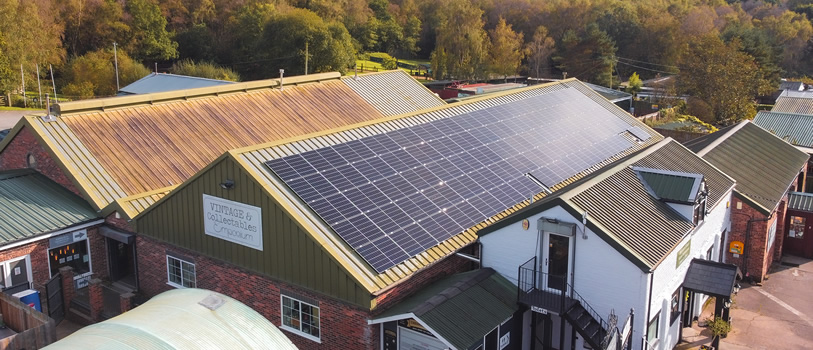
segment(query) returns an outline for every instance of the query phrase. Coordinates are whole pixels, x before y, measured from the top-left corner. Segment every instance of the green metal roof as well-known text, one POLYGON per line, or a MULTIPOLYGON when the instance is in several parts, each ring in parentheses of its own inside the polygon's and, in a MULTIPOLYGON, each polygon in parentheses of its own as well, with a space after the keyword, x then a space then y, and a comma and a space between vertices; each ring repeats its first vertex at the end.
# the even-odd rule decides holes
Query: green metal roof
POLYGON ((727 174, 737 180, 736 192, 755 204, 757 209, 768 215, 774 210, 807 162, 809 156, 773 134, 748 121, 744 121, 733 126, 688 142, 686 146, 727 174))
POLYGON ((90 221, 99 218, 98 214, 85 200, 44 176, 32 170, 22 169, 0 172, 0 245, 48 232, 65 228, 90 221))
POLYGON ((141 350, 160 349, 268 349, 291 350, 298 349, 280 330, 264 317, 246 305, 221 293, 201 289, 187 288, 171 290, 160 294, 132 310, 111 319, 82 328, 69 336, 46 347, 43 349, 82 349, 91 350, 114 349, 118 350, 137 349, 141 350))
POLYGON ((788 209, 802 211, 813 212, 813 194, 809 193, 797 192, 790 192, 788 202, 788 209))
POLYGON ((662 200, 675 202, 690 203, 694 203, 700 190, 700 185, 703 180, 703 176, 699 174, 695 174, 667 171, 663 170, 639 167, 632 168, 652 193, 656 197, 662 200))
POLYGON ((813 114, 803 114, 783 113, 760 111, 756 116, 753 122, 764 129, 769 131, 778 137, 792 144, 807 147, 813 147, 813 114))
POLYGON ((451 276, 422 289, 416 294, 407 298, 378 316, 370 322, 378 323, 399 318, 416 318, 458 349, 467 349, 485 335, 512 316, 517 309, 516 286, 490 268, 486 268, 451 276))
POLYGON ((586 211, 588 215, 588 227, 643 270, 648 271, 658 265, 694 227, 691 220, 680 215, 667 204, 652 195, 634 169, 643 168, 662 170, 666 173, 701 174, 706 182, 708 193, 708 207, 713 207, 722 201, 735 184, 734 180, 672 139, 668 139, 630 156, 568 186, 497 223, 478 232, 481 236, 555 206, 561 206, 578 218, 586 211))

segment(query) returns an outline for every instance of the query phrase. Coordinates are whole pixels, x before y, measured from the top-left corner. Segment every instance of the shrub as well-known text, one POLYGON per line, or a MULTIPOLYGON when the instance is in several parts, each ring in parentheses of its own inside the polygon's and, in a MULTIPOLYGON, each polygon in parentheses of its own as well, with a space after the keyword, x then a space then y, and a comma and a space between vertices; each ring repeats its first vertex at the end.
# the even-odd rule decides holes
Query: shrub
POLYGON ((715 336, 725 335, 731 331, 731 327, 730 323, 726 321, 719 317, 717 317, 713 320, 708 322, 708 327, 711 332, 715 336))

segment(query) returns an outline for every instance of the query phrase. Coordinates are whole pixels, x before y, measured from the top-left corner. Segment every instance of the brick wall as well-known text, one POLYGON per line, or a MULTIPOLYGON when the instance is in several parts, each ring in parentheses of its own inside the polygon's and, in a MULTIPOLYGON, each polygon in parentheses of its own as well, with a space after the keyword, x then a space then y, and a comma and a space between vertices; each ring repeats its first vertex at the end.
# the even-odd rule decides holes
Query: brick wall
POLYGON ((281 308, 280 290, 317 300, 320 308, 321 344, 288 331, 282 330, 294 343, 299 349, 378 349, 378 326, 368 326, 369 312, 359 307, 286 283, 269 278, 214 259, 140 235, 136 238, 138 255, 138 269, 141 292, 149 296, 175 288, 167 284, 166 253, 170 252, 189 259, 195 264, 197 287, 216 291, 236 299, 260 313, 278 327, 281 325, 281 308))
POLYGON ((454 274, 471 270, 475 268, 475 263, 469 260, 453 255, 436 263, 425 270, 419 272, 402 283, 395 286, 379 295, 375 299, 375 308, 373 311, 374 315, 382 312, 389 308, 398 302, 420 290, 423 287, 443 278, 454 274))
POLYGON ((109 275, 107 260, 108 260, 105 237, 98 233, 98 227, 88 228, 88 235, 91 258, 91 268, 94 278, 107 279, 109 275))
POLYGON ((39 142, 32 132, 24 126, 0 154, 0 170, 19 169, 28 168, 27 159, 28 154, 33 154, 36 161, 35 169, 41 173, 64 187, 80 196, 82 195, 51 156, 39 142))
POLYGON ((738 265, 743 272, 758 282, 762 281, 767 274, 770 265, 776 254, 777 258, 781 253, 781 245, 783 233, 783 221, 777 221, 776 240, 769 252, 768 247, 769 229, 780 215, 784 219, 784 201, 780 205, 780 210, 767 221, 753 221, 750 228, 750 238, 745 237, 749 219, 759 220, 767 217, 735 196, 732 199, 731 216, 731 230, 726 245, 726 262, 738 265), (745 244, 744 249, 746 253, 736 257, 727 249, 732 241, 739 241, 745 244), (747 253, 747 267, 745 259, 747 253))
POLYGON ((33 283, 33 287, 43 293, 45 292, 45 284, 50 278, 50 272, 48 262, 48 239, 44 239, 21 246, 6 250, 0 251, 0 262, 4 262, 13 259, 29 255, 31 264, 30 268, 32 273, 33 283))

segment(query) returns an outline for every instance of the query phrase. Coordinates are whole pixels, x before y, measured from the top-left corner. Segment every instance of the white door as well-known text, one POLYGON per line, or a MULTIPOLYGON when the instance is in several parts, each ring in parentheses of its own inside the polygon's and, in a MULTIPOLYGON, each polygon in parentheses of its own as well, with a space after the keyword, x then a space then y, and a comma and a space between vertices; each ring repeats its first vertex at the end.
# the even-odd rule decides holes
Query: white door
POLYGON ((398 327, 399 331, 399 350, 440 350, 449 349, 446 345, 437 338, 414 331, 408 329, 403 327, 398 327))
POLYGON ((554 233, 544 232, 543 246, 541 248, 540 271, 543 272, 540 283, 542 289, 550 289, 562 291, 567 291, 567 286, 572 268, 572 241, 573 237, 554 233))

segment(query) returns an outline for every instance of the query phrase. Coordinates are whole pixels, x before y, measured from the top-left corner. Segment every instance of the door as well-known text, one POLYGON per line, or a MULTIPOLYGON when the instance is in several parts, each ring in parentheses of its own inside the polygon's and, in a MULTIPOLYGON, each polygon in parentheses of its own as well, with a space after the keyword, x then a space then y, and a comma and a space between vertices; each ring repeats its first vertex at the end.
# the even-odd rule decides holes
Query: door
POLYGON ((57 324, 63 319, 65 314, 64 309, 62 285, 61 280, 61 274, 57 274, 46 283, 46 291, 48 311, 49 316, 54 319, 57 324))
POLYGON ((542 270, 544 274, 543 283, 543 288, 554 289, 562 291, 566 291, 567 282, 570 270, 570 237, 551 233, 545 234, 545 245, 543 248, 542 270))
POLYGON ((813 258, 813 221, 811 221, 811 213, 792 212, 788 212, 785 226, 787 231, 783 245, 784 253, 798 256, 810 259, 813 258))
POLYGON ((11 288, 19 291, 29 289, 30 285, 27 259, 20 259, 15 261, 9 262, 9 266, 10 284, 11 288))
POLYGON ((134 271, 133 266, 133 249, 131 244, 127 244, 110 238, 106 238, 109 256, 110 276, 111 280, 118 281, 132 276, 134 271))

